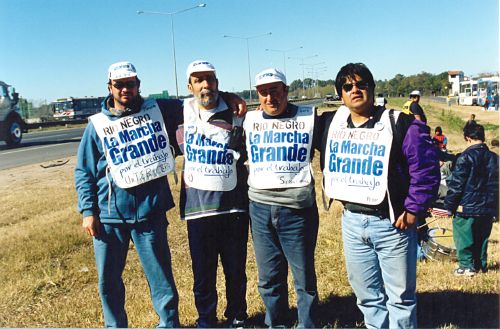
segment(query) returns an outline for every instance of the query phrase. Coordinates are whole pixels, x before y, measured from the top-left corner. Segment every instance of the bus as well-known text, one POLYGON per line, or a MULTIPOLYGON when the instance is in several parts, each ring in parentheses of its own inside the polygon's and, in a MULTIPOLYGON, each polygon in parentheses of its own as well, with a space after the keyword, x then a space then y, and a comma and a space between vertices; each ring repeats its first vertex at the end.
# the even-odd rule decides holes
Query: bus
POLYGON ((84 119, 101 111, 101 104, 105 97, 92 97, 78 98, 70 97, 66 98, 58 99, 50 104, 53 111, 53 118, 56 120, 73 120, 84 119))
POLYGON ((478 101, 478 82, 475 80, 468 80, 464 81, 461 81, 460 83, 459 100, 458 98, 459 105, 477 105, 478 101))
POLYGON ((484 106, 487 100, 491 107, 493 103, 493 97, 495 93, 498 93, 499 87, 500 77, 496 76, 492 77, 481 78, 477 80, 478 84, 478 105, 484 106))

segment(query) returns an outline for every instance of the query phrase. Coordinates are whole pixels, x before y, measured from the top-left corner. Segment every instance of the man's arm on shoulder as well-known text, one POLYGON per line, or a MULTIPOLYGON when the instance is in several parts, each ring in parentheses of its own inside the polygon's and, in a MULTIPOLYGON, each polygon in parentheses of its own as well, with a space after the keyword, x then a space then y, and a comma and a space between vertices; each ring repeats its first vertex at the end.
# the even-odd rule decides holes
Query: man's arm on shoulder
POLYGON ((424 212, 437 195, 440 181, 440 174, 438 156, 439 151, 432 142, 428 131, 428 127, 422 122, 414 119, 409 126, 404 137, 402 148, 403 154, 406 158, 410 180, 408 195, 405 200, 405 209, 414 214, 418 214, 424 212))
POLYGON ((236 94, 227 92, 219 91, 219 94, 228 106, 233 112, 235 114, 239 117, 243 117, 246 113, 247 111, 247 107, 246 103, 242 98, 237 95, 236 94))
POLYGON ((169 143, 174 147, 175 151, 175 155, 180 155, 181 151, 176 138, 176 133, 180 126, 182 126, 184 122, 183 107, 183 101, 178 99, 157 99, 157 102, 163 116, 169 139, 169 143))

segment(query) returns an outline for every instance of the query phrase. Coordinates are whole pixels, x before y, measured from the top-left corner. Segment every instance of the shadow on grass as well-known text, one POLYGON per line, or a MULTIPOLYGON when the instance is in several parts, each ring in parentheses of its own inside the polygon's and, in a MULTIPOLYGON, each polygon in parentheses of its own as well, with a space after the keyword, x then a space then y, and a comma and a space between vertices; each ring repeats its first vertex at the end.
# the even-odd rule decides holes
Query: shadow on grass
MULTIPOLYGON (((480 294, 464 293, 456 291, 444 291, 442 292, 429 292, 417 294, 418 304, 417 320, 419 328, 439 328, 452 326, 462 328, 499 328, 499 295, 494 293, 486 294, 480 294)), ((316 325, 320 328, 349 328, 364 327, 363 317, 356 305, 356 299, 354 295, 345 297, 331 296, 320 302, 318 314, 316 318, 316 325)), ((263 328, 265 314, 259 313, 247 319, 246 327, 252 327, 263 328)), ((297 323, 297 311, 295 307, 289 312, 288 325, 296 327, 297 323)))
POLYGON ((418 294, 418 323, 419 327, 430 327, 434 328, 447 326, 451 324, 460 328, 499 328, 499 297, 498 293, 481 294, 465 293, 457 291, 445 291, 441 292, 428 292, 418 294))

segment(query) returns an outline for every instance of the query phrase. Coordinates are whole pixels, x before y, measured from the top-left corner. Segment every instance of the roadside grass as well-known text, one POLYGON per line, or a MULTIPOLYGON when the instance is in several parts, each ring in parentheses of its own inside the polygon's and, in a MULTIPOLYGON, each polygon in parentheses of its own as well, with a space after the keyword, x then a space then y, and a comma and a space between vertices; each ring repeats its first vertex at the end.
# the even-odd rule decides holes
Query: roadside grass
MULTIPOLYGON (((38 165, 34 165, 0 171, 0 237, 0 327, 103 327, 103 321, 97 286, 97 280, 91 239, 84 234, 81 228, 81 217, 76 210, 76 195, 73 185, 74 156, 67 165, 43 169, 38 165)), ((452 272, 456 265, 450 261, 421 261, 417 267, 418 314, 419 326, 427 328, 494 328, 499 326, 499 265, 500 259, 499 236, 499 224, 495 222, 489 245, 489 272, 472 278, 453 277, 452 272)), ((342 249, 340 216, 342 207, 336 201, 328 211, 322 207, 321 178, 317 156, 313 164, 316 180, 316 194, 320 216, 320 226, 316 251, 316 263, 320 308, 318 326, 328 328, 361 327, 363 319, 347 279, 342 249)), ((175 208, 168 213, 169 223, 168 236, 172 254, 174 275, 180 296, 180 319, 183 326, 193 327, 197 316, 192 291, 192 275, 185 223, 178 220, 179 210, 175 208)), ((152 307, 147 284, 132 243, 123 277, 127 296, 126 306, 131 327, 152 327, 157 325, 157 317, 152 307)), ((247 297, 250 326, 263 327, 264 307, 257 290, 257 274, 251 236, 249 240, 247 265, 248 287, 247 297)), ((461 151, 465 146, 461 137, 442 115, 441 107, 423 107, 433 128, 439 123, 451 140, 454 149, 461 151)), ((218 316, 222 320, 225 304, 225 293, 223 275, 219 267, 218 280, 218 316)), ((429 226, 451 228, 451 220, 442 216, 429 226)), ((289 274, 290 306, 294 306, 296 301, 291 274, 289 274)), ((178 205, 179 187, 169 178, 175 200, 178 205)), ((498 118, 490 122, 498 131, 498 118)), ((291 315, 291 321, 296 323, 296 315, 291 315)), ((482 115, 478 114, 479 119, 486 122, 482 115)), ((180 160, 176 171, 180 174, 180 160)))

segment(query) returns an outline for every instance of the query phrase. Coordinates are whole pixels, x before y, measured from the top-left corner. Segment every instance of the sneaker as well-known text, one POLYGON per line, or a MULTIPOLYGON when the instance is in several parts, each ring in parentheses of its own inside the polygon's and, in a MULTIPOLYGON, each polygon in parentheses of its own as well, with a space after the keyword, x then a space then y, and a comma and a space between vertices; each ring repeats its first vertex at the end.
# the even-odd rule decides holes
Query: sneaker
POLYGON ((475 275, 476 273, 477 272, 473 269, 467 268, 458 268, 454 271, 454 275, 457 276, 470 276, 470 277, 475 275))
POLYGON ((234 328, 243 329, 245 324, 245 321, 243 320, 239 320, 235 318, 231 323, 230 322, 229 328, 234 328))

